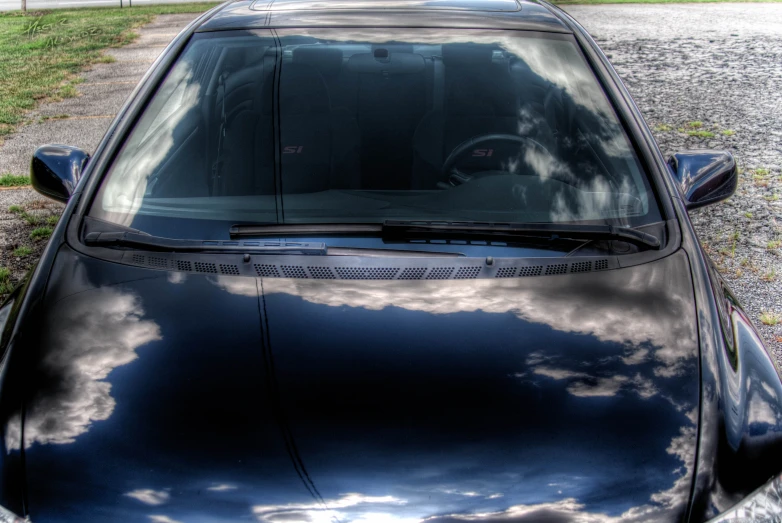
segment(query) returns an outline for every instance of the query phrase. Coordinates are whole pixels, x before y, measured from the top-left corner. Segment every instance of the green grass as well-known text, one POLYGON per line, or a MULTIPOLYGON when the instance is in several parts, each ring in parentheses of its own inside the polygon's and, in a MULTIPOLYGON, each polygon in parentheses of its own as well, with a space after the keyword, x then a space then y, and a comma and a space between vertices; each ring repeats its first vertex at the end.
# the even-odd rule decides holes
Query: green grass
MULTIPOLYGON (((8 174, 3 174, 5 175, 0 176, 0 186, 6 187, 25 186, 30 184, 30 180, 29 176, 8 174)), ((2 83, 2 79, 0 79, 0 83, 2 83)), ((2 68, 1 64, 0 68, 2 68)))
POLYGON ((776 325, 782 321, 782 315, 776 313, 771 311, 763 311, 760 316, 760 321, 765 325, 772 326, 776 325))
POLYGON ((26 212, 19 213, 19 217, 23 219, 28 225, 32 226, 36 226, 41 223, 41 219, 37 216, 29 214, 26 212))
POLYGON ((731 130, 725 130, 721 131, 721 134, 725 136, 731 136, 735 135, 735 131, 731 130))
POLYGON ((53 229, 47 225, 43 227, 39 227, 31 231, 30 236, 31 239, 36 240, 47 239, 51 236, 53 229))
POLYGON ((655 125, 654 130, 660 132, 665 132, 670 131, 674 128, 670 125, 666 124, 660 124, 656 126, 655 125))
POLYGON ((50 10, 24 14, 18 11, 0 13, 0 137, 9 134, 21 122, 25 112, 35 107, 38 101, 76 96, 77 75, 84 67, 94 63, 112 61, 100 53, 106 48, 122 46, 132 41, 136 36, 131 30, 150 21, 158 14, 203 12, 217 3, 188 3, 134 7, 130 8, 82 8, 50 10))
POLYGON ((18 214, 24 212, 24 210, 21 206, 17 205, 11 205, 8 209, 9 212, 14 214, 18 214))
POLYGON ((4 267, 0 267, 0 294, 6 294, 10 293, 13 289, 13 285, 10 280, 10 270, 4 267))
POLYGON ((59 220, 59 216, 51 215, 53 216, 48 216, 45 221, 47 225, 54 227, 57 224, 59 220))
POLYGON ((703 130, 691 130, 686 133, 690 136, 702 138, 711 138, 715 136, 714 132, 703 130))
POLYGON ((13 251, 13 255, 17 257, 23 257, 28 256, 33 253, 33 249, 27 246, 20 246, 13 251))
POLYGON ((67 114, 58 114, 56 115, 52 115, 42 116, 38 119, 38 123, 42 123, 47 121, 50 120, 57 120, 68 119, 70 116, 67 114))

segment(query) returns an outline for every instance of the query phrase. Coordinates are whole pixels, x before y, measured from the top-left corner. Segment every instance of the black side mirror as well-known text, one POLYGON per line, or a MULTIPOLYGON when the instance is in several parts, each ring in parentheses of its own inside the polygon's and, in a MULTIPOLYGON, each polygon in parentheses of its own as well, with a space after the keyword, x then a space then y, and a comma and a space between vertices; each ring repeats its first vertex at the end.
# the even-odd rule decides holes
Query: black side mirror
POLYGON ((694 150, 675 154, 668 160, 669 165, 677 179, 688 210, 697 208, 724 200, 733 195, 737 187, 738 181, 738 174, 735 160, 730 152, 710 150, 694 150))
POLYGON ((67 202, 74 190, 90 157, 86 152, 76 147, 61 145, 45 145, 38 148, 34 153, 31 164, 31 182, 34 189, 45 196, 63 202, 67 202))

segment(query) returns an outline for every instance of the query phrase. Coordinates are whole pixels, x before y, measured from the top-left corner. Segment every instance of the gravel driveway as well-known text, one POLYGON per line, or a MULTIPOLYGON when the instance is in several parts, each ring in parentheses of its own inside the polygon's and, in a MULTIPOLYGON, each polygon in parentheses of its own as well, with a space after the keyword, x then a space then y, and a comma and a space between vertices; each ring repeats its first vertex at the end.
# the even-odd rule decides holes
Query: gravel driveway
POLYGON ((587 28, 607 54, 638 104, 665 155, 679 150, 697 148, 731 149, 743 170, 737 194, 728 202, 694 212, 692 218, 702 243, 759 329, 778 364, 782 364, 782 4, 681 4, 677 5, 627 5, 569 6, 564 8, 587 28), (762 313, 766 322, 773 323, 775 313, 779 323, 765 326, 761 320, 762 313))

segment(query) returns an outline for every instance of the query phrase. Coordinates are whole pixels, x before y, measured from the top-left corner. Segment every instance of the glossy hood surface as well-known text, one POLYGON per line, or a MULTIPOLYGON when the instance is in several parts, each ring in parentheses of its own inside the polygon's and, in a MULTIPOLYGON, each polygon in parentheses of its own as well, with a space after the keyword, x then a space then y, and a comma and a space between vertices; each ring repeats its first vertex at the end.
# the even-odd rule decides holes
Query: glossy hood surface
POLYGON ((695 311, 687 257, 682 251, 646 265, 594 273, 486 280, 408 281, 263 279, 145 270, 84 257, 64 247, 55 262, 44 309, 26 347, 29 381, 23 431, 6 431, 7 448, 23 440, 29 514, 34 523, 72 521, 227 522, 449 522, 681 520, 686 511, 694 468, 699 382, 695 311))

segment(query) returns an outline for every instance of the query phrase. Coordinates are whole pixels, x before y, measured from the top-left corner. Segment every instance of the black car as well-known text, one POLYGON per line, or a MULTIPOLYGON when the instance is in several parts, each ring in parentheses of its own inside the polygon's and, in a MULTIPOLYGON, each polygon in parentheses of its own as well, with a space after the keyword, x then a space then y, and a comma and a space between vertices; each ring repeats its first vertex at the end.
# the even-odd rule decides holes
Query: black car
POLYGON ((40 261, 0 310, 2 368, 0 374, 0 522, 80 522, 455 523, 459 522, 778 521, 782 518, 782 383, 773 362, 747 317, 699 245, 686 212, 730 197, 737 185, 737 167, 729 152, 692 150, 664 159, 627 91, 594 41, 566 13, 544 2, 507 0, 238 0, 208 11, 176 37, 135 90, 92 157, 75 148, 57 145, 40 147, 31 163, 34 188, 68 205, 40 261))

